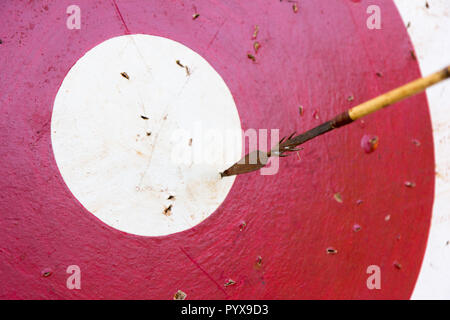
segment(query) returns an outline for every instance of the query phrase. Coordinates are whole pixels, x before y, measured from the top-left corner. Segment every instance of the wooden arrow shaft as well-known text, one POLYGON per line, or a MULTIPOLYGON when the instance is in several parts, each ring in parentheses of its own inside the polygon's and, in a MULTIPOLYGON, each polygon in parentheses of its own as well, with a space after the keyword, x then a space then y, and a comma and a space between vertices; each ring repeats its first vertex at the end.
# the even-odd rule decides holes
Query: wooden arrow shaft
POLYGON ((415 80, 405 85, 388 92, 366 102, 354 107, 349 110, 349 115, 352 120, 356 120, 390 105, 417 94, 424 91, 427 88, 450 77, 450 66, 429 76, 415 80))
POLYGON ((334 118, 304 133, 280 142, 276 147, 269 152, 265 153, 257 150, 247 155, 228 169, 221 173, 221 177, 243 174, 258 170, 265 166, 268 157, 273 156, 282 156, 289 152, 293 152, 294 148, 318 136, 343 126, 402 100, 422 92, 427 88, 450 77, 450 66, 429 76, 415 80, 407 84, 379 96, 352 108, 340 114, 334 118), (256 161, 249 161, 249 159, 256 159, 256 161))

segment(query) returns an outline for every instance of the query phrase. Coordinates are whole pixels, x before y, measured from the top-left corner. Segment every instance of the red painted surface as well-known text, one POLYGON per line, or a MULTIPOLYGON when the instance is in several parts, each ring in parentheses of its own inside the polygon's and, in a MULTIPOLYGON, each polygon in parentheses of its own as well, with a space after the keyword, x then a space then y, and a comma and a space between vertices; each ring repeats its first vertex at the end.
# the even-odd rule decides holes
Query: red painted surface
POLYGON ((434 191, 434 161, 431 125, 425 94, 420 95, 368 117, 363 126, 353 124, 307 143, 300 155, 283 159, 276 176, 261 176, 257 173, 238 177, 228 197, 218 210, 200 225, 181 233, 159 238, 132 236, 108 227, 81 206, 68 189, 58 171, 51 148, 50 125, 53 101, 63 79, 71 67, 86 51, 105 40, 129 32, 164 36, 183 43, 205 57, 225 80, 235 99, 244 128, 280 128, 283 135, 308 129, 352 106, 420 76, 418 66, 409 53, 412 47, 402 22, 392 1, 301 1, 295 14, 290 3, 275 1, 181 1, 77 1, 82 13, 81 30, 67 30, 65 12, 70 0, 28 2, 5 1, 0 16, 1 117, 0 122, 0 298, 52 299, 57 298, 106 298, 171 299, 177 290, 186 291, 188 299, 211 299, 402 298, 410 298, 420 267, 428 234, 434 191), (379 4, 382 14, 382 30, 368 30, 366 9, 369 4, 379 4), (382 290, 368 290, 366 268, 374 264, 381 267, 382 290), (68 290, 66 268, 74 264, 81 267, 81 290, 68 290), (360 146, 362 136, 368 133, 379 136, 379 148, 367 155, 360 146), (252 34, 256 23, 260 27, 257 40, 261 45, 254 64, 247 56, 253 49, 252 34), (405 188, 404 181, 414 181, 415 188, 405 188), (326 254, 329 246, 337 250, 337 254, 326 254), (51 270, 50 276, 42 277, 42 270, 51 270), (336 201, 334 195, 340 192, 343 202, 336 201), (223 286, 231 277, 236 285, 223 286), (304 109, 303 118, 298 115, 300 104, 304 109), (191 16, 196 10, 200 15, 195 21, 191 16), (355 223, 361 227, 359 232, 352 231, 355 223), (396 261, 402 265, 400 270, 393 265, 396 261), (346 100, 352 94, 355 101, 346 100), (315 109, 319 118, 312 117, 315 109))

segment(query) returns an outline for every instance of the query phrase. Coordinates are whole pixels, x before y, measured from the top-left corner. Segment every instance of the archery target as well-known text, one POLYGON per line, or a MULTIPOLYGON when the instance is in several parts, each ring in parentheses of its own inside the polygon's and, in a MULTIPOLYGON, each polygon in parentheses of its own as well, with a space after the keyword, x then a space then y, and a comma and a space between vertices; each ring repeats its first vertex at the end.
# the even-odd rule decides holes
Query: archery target
MULTIPOLYGON (((113 200, 108 193, 94 194, 92 182, 80 176, 90 163, 79 163, 78 155, 92 150, 93 162, 99 160, 95 144, 84 146, 90 129, 105 135, 114 128, 129 133, 128 120, 146 134, 147 127, 139 121, 138 101, 152 99, 152 94, 171 94, 171 89, 180 91, 178 73, 186 71, 173 61, 177 48, 168 49, 166 58, 172 60, 166 79, 173 79, 175 88, 156 82, 161 91, 143 88, 151 76, 132 59, 116 60, 108 68, 108 60, 85 63, 99 79, 82 79, 90 74, 76 73, 82 61, 104 45, 142 37, 158 37, 191 54, 178 59, 189 66, 190 57, 212 72, 192 90, 195 100, 202 94, 215 96, 198 104, 183 98, 183 105, 202 110, 170 124, 192 125, 185 120, 215 113, 211 125, 247 129, 280 129, 281 136, 304 131, 361 102, 421 76, 404 26, 392 0, 375 1, 383 13, 383 29, 371 30, 366 27, 367 8, 374 1, 299 2, 295 11, 291 2, 267 1, 95 1, 80 0, 80 29, 67 29, 67 8, 74 3, 55 1, 25 3, 8 1, 0 14, 2 93, 0 192, 1 224, 1 298, 170 299, 181 289, 191 299, 409 299, 418 276, 426 244, 434 193, 434 162, 432 130, 426 96, 421 94, 342 129, 308 142, 300 153, 281 160, 278 174, 262 176, 258 172, 214 183, 220 191, 210 199, 212 204, 187 202, 181 216, 200 205, 207 213, 190 226, 176 222, 170 226, 138 230, 119 224, 95 216, 89 200, 104 202, 113 209, 134 202, 126 191, 113 200), (103 118, 118 124, 94 130, 96 122, 89 116, 109 106, 113 108, 123 104, 136 110, 122 114, 113 110, 103 118), (67 266, 78 265, 82 275, 80 290, 67 288, 67 266), (367 288, 368 267, 375 265, 381 269, 382 285, 380 291, 367 288), (364 135, 376 135, 380 144, 374 152, 365 153, 360 144, 364 135), (65 96, 86 86, 86 90, 64 102, 65 96), (108 84, 116 86, 117 92, 101 91, 108 84), (110 104, 100 100, 104 93, 111 99, 110 104), (76 133, 85 138, 72 140, 76 133), (125 71, 130 79, 119 75, 125 71), (209 92, 210 87, 221 92, 209 92), (78 125, 78 131, 69 130, 78 125)), ((146 62, 155 53, 138 40, 132 53, 141 52, 146 62)), ((121 170, 122 160, 113 156, 111 166, 96 164, 96 170, 121 170)), ((200 178, 199 191, 212 175, 196 170, 190 181, 200 178)), ((164 203, 139 202, 150 211, 164 209, 164 203)), ((128 182, 120 176, 105 183, 123 188, 128 182)), ((120 49, 111 45, 108 56, 120 56, 120 49)), ((112 132, 110 144, 120 144, 118 132, 112 132)), ((139 213, 137 207, 122 207, 131 216, 139 213)), ((197 199, 210 197, 206 190, 197 199)), ((164 129, 157 129, 151 134, 164 133, 164 129)), ((98 184, 105 184, 99 175, 98 184)))

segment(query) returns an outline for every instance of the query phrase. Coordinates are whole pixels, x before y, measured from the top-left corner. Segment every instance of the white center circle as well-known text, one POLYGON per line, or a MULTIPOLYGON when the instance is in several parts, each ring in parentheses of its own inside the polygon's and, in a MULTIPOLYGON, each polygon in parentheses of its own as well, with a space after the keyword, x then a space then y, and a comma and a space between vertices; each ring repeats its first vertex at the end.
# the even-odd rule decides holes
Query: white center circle
POLYGON ((94 47, 76 62, 63 81, 55 99, 51 123, 51 139, 57 165, 65 182, 72 193, 85 208, 109 226, 133 234, 148 236, 162 236, 189 229, 202 221, 215 211, 224 200, 232 186, 235 177, 220 178, 220 173, 240 158, 242 145, 240 119, 232 96, 224 81, 208 62, 195 52, 180 43, 161 37, 137 34, 112 38, 94 47))

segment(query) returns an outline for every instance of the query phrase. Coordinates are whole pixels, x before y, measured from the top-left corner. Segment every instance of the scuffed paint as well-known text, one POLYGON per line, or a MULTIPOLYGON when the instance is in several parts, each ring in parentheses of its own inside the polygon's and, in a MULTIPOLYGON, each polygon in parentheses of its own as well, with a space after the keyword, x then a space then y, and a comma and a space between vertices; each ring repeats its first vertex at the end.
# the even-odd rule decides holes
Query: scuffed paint
POLYGON ((83 10, 81 30, 67 30, 64 25, 64 4, 60 1, 47 1, 48 12, 39 3, 8 2, 0 13, 2 86, 0 100, 3 116, 0 120, 0 211, 1 215, 0 254, 0 298, 71 299, 79 298, 112 299, 171 299, 179 287, 193 299, 408 299, 413 291, 425 249, 434 193, 434 162, 432 133, 426 96, 422 94, 367 118, 364 130, 355 124, 305 144, 301 164, 293 157, 283 162, 277 175, 265 177, 255 173, 238 177, 227 198, 210 217, 192 229, 165 237, 143 237, 127 234, 108 227, 81 206, 66 187, 57 169, 50 141, 50 118, 55 95, 68 70, 86 51, 105 40, 125 32, 150 34, 168 37, 185 44, 203 56, 221 75, 233 94, 244 128, 281 128, 281 136, 313 127, 318 122, 312 117, 299 117, 297 106, 301 104, 320 111, 321 119, 346 110, 348 88, 362 102, 420 76, 417 64, 410 56, 411 45, 404 26, 392 1, 378 0, 384 19, 382 32, 365 29, 366 7, 374 1, 305 1, 296 15, 276 1, 202 1, 197 4, 201 17, 194 23, 191 10, 173 2, 158 0, 150 7, 147 1, 116 1, 122 16, 122 21, 111 3, 81 0, 76 3, 83 10), (258 55, 258 63, 250 63, 245 55, 249 42, 249 31, 260 25, 258 40, 264 43, 264 54, 258 55), (384 146, 368 157, 359 146, 362 131, 377 132, 384 146), (82 290, 67 290, 65 269, 72 264, 79 265, 83 278, 82 290), (380 265, 383 278, 383 290, 368 290, 366 268, 372 264, 380 265), (227 274, 239 279, 239 285, 225 292, 222 280, 227 274), (356 216, 364 229, 363 237, 348 233, 356 216), (345 202, 341 205, 329 198, 334 189, 345 192, 345 202), (413 137, 421 141, 420 154, 417 148, 406 148, 413 137), (53 276, 43 279, 39 272, 50 264, 53 276), (401 277, 391 263, 397 259, 404 266, 401 277), (340 253, 332 256, 324 251, 331 243, 340 253), (402 185, 408 179, 414 180, 417 188, 407 189, 402 185), (242 233, 236 227, 244 218, 249 227, 242 233), (257 256, 264 257, 259 271, 253 267, 257 256), (383 219, 388 211, 394 216, 388 224, 383 219), (364 199, 363 206, 354 205, 358 199, 364 199), (374 72, 383 72, 384 78, 375 77, 374 72), (31 22, 40 28, 30 29, 31 22), (400 233, 403 241, 395 240, 400 233))

